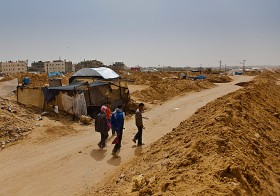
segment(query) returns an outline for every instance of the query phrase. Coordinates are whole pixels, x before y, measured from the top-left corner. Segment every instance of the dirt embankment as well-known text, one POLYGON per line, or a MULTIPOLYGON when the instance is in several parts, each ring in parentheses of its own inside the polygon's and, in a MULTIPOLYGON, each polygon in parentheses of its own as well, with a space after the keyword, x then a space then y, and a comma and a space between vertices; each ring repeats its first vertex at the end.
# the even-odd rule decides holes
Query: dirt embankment
POLYGON ((31 132, 34 126, 35 118, 34 110, 29 109, 19 104, 14 101, 8 99, 4 99, 0 97, 0 143, 1 141, 0 149, 5 147, 5 145, 12 143, 18 140, 23 138, 23 137, 31 132))
MULTIPOLYGON (((228 76, 223 76, 216 74, 203 74, 208 78, 205 80, 179 79, 180 72, 151 72, 153 73, 145 72, 139 73, 133 73, 124 77, 129 81, 133 82, 133 84, 144 85, 148 85, 149 87, 140 91, 136 91, 131 94, 133 98, 138 101, 147 102, 154 104, 163 102, 172 98, 178 95, 190 92, 198 91, 204 89, 211 88, 215 85, 213 83, 229 82, 232 81, 228 76)), ((185 73, 189 75, 191 73, 185 73)))
POLYGON ((178 127, 158 141, 154 143, 138 157, 121 167, 118 172, 108 177, 107 181, 100 183, 100 187, 93 190, 88 194, 101 195, 216 195, 220 194, 231 195, 280 195, 280 86, 275 83, 280 79, 280 72, 276 73, 265 73, 258 77, 251 83, 247 85, 243 84, 244 88, 240 90, 213 101, 197 111, 191 118, 181 123, 178 127))
POLYGON ((199 91, 203 89, 205 89, 210 88, 214 86, 214 84, 209 82, 206 80, 195 80, 195 81, 183 79, 164 79, 166 80, 157 81, 153 81, 148 88, 144 89, 143 90, 134 92, 132 95, 134 97, 138 100, 145 102, 153 103, 158 103, 163 102, 181 94, 190 92, 199 91))

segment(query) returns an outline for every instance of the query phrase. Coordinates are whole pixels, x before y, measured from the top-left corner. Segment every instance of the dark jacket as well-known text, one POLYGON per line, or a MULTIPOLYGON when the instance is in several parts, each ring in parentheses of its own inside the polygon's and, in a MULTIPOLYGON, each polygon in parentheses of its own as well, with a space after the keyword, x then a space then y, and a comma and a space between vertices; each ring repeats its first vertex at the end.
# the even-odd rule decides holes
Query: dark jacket
POLYGON ((143 128, 143 123, 142 114, 140 110, 138 109, 137 108, 135 115, 135 122, 137 127, 143 128))
POLYGON ((96 117, 95 122, 95 130, 96 132, 107 133, 109 131, 108 122, 106 115, 104 112, 100 112, 96 117))
POLYGON ((120 131, 122 131, 124 126, 124 116, 122 110, 117 108, 115 112, 113 113, 112 113, 111 117, 111 121, 112 127, 113 125, 116 129, 116 131, 119 135, 120 131))

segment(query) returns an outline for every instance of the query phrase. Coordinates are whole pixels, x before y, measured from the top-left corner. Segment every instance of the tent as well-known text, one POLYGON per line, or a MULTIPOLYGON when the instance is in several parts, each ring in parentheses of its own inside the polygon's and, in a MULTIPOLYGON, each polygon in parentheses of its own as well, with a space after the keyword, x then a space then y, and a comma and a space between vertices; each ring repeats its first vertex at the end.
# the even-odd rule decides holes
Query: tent
POLYGON ((101 67, 97 68, 83 68, 77 71, 73 76, 74 77, 95 77, 103 79, 108 80, 116 79, 120 77, 117 73, 112 70, 112 69, 104 67, 101 67))

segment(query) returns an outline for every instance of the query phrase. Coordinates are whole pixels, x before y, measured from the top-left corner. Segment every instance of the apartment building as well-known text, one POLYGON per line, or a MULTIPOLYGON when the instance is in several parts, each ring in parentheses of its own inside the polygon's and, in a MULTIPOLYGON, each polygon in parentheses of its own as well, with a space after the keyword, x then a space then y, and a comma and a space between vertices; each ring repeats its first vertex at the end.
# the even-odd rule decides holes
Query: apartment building
POLYGON ((41 72, 45 72, 44 66, 45 68, 44 62, 40 61, 36 62, 32 62, 31 65, 31 69, 32 71, 41 72))
POLYGON ((101 61, 95 60, 86 60, 79 62, 75 67, 75 71, 77 71, 83 68, 94 68, 103 67, 104 65, 101 61))
POLYGON ((44 62, 44 71, 48 73, 51 72, 64 72, 62 73, 72 72, 72 62, 70 61, 68 62, 60 60, 54 60, 53 62, 47 61, 48 62, 44 62))
POLYGON ((1 65, 1 69, 2 73, 7 74, 11 74, 18 73, 27 72, 28 62, 28 60, 24 61, 19 61, 11 62, 13 61, 2 62, 1 65))

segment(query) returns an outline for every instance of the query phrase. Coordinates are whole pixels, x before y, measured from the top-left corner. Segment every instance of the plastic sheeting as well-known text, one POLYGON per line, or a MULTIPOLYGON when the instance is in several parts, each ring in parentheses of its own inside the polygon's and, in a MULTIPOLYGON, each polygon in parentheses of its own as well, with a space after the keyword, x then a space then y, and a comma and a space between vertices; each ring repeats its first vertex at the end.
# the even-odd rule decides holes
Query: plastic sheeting
POLYGON ((84 93, 80 94, 76 94, 74 100, 73 105, 74 113, 76 116, 87 115, 87 109, 84 93))
POLYGON ((102 77, 104 79, 114 79, 119 78, 119 75, 111 69, 109 68, 104 67, 101 67, 97 68, 83 68, 76 72, 73 76, 79 76, 83 77, 87 76, 94 77, 102 77))
POLYGON ((62 97, 62 102, 63 108, 67 113, 74 114, 73 103, 74 105, 74 97, 71 97, 65 94, 62 94, 61 99, 62 97))
POLYGON ((65 94, 62 95, 62 102, 63 108, 67 113, 74 114, 76 116, 87 115, 87 108, 84 93, 80 94, 76 94, 75 97, 72 97, 65 94))
POLYGON ((50 72, 48 73, 48 77, 53 77, 59 75, 64 77, 64 76, 61 72, 57 71, 58 72, 50 72))
POLYGON ((86 84, 85 82, 77 82, 66 86, 50 87, 48 87, 49 90, 53 90, 64 91, 71 91, 75 90, 79 87, 86 84))

